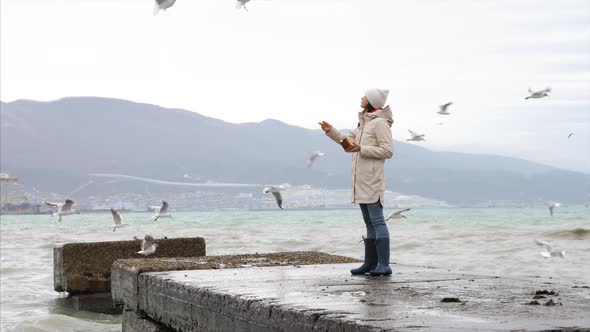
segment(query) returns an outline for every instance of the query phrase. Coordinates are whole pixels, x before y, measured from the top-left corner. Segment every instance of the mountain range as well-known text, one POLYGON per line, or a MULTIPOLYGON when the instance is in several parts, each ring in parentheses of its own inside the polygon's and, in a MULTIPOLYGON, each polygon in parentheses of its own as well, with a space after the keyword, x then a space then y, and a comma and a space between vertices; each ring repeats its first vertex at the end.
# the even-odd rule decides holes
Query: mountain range
MULTIPOLYGON (((183 182, 188 177, 212 181, 267 184, 289 183, 293 185, 307 184, 327 188, 350 188, 351 156, 343 152, 341 147, 327 138, 322 131, 302 128, 271 119, 256 123, 231 123, 182 109, 172 109, 124 100, 93 97, 71 97, 49 102, 21 100, 0 104, 0 165, 3 171, 19 176, 26 185, 53 192, 68 191, 88 178, 90 173, 113 173, 183 182), (311 169, 307 167, 307 159, 311 152, 317 150, 327 153, 311 169)), ((394 158, 386 162, 386 181, 388 190, 466 204, 490 200, 511 200, 531 202, 551 200, 573 203, 584 203, 590 201, 590 175, 561 169, 515 158, 492 155, 433 151, 415 144, 394 141, 394 158)))

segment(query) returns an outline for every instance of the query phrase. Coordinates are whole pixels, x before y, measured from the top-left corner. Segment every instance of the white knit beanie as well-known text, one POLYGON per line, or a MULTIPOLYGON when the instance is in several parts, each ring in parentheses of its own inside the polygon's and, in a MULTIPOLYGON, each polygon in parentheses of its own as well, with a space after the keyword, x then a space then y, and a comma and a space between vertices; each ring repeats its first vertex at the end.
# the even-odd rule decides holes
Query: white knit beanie
POLYGON ((365 95, 372 106, 377 109, 384 107, 388 96, 389 90, 385 89, 381 89, 375 88, 374 89, 370 89, 365 92, 365 95))

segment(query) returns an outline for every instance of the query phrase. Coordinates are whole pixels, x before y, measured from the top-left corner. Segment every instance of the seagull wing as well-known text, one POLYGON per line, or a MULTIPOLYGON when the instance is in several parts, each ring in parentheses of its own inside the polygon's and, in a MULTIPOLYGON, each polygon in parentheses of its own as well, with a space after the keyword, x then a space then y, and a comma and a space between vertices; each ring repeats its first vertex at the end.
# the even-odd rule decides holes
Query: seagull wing
POLYGON ((453 102, 449 102, 449 103, 444 104, 440 106, 440 110, 444 112, 446 112, 446 110, 449 106, 453 104, 453 102))
POLYGON ((161 214, 163 214, 167 212, 169 206, 167 202, 163 200, 162 202, 162 206, 160 207, 159 212, 161 214))
POLYGON ((410 130, 408 130, 410 134, 414 137, 416 137, 421 136, 421 135, 417 133, 410 130))
POLYGON ((46 205, 56 208, 58 210, 62 209, 60 208, 65 204, 63 203, 57 203, 49 202, 45 202, 45 206, 46 205))
POLYGON ((545 241, 540 240, 536 239, 535 238, 535 243, 540 246, 544 247, 547 252, 551 252, 552 250, 552 245, 545 241))
POLYGON ((150 235, 146 235, 142 241, 141 250, 144 251, 150 248, 151 248, 155 241, 153 237, 150 235))
POLYGON ((319 156, 319 155, 315 153, 311 155, 308 160, 308 167, 310 168, 312 167, 319 156))
POLYGON ((70 210, 74 203, 74 201, 69 199, 66 199, 65 203, 61 208, 62 211, 65 211, 70 210))
POLYGON ((274 197, 279 207, 282 209, 282 196, 280 192, 278 191, 274 192, 272 192, 272 194, 274 197))
POLYGON ((406 209, 404 209, 393 213, 392 216, 395 215, 401 215, 401 213, 412 210, 409 208, 406 209))
POLYGON ((575 133, 571 133, 568 135, 568 139, 572 137, 574 134, 575 133))
POLYGON ((111 209, 111 211, 113 218, 115 224, 118 225, 122 223, 122 218, 120 214, 115 209, 111 209))

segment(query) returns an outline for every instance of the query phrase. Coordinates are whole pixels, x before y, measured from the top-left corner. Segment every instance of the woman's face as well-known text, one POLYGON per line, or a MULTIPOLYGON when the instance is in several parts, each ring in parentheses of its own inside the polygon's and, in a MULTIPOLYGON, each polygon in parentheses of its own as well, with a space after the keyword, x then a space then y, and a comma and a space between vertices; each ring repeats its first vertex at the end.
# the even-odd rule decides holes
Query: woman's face
POLYGON ((363 96, 361 100, 361 105, 360 103, 361 108, 365 109, 369 106, 369 102, 366 96, 363 96))

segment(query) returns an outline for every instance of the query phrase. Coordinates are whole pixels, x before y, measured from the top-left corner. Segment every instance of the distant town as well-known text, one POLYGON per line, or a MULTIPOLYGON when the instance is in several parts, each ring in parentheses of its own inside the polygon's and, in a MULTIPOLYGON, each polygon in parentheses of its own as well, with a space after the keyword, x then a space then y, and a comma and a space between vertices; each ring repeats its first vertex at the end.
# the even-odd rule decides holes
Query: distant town
MULTIPOLYGON (((68 197, 63 193, 41 191, 37 189, 28 189, 19 184, 19 179, 6 173, 1 173, 1 190, 2 214, 48 214, 52 212, 52 208, 43 202, 63 202, 67 197, 74 200, 76 209, 82 212, 105 212, 112 208, 129 212, 142 212, 151 211, 160 206, 162 200, 166 200, 170 205, 170 209, 174 211, 226 211, 269 210, 279 209, 272 195, 265 194, 252 188, 219 191, 176 189, 165 188, 154 186, 153 192, 146 191, 142 193, 132 192, 123 192, 115 194, 93 194, 91 187, 68 197)), ((351 191, 347 189, 340 190, 316 188, 309 185, 293 186, 283 192, 283 209, 334 209, 357 208, 350 203, 351 191)), ((385 191, 385 208, 432 207, 458 207, 444 201, 413 195, 407 195, 391 191, 385 191)), ((482 202, 472 207, 529 207, 535 204, 507 200, 482 202)))

